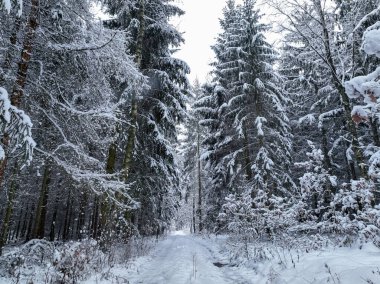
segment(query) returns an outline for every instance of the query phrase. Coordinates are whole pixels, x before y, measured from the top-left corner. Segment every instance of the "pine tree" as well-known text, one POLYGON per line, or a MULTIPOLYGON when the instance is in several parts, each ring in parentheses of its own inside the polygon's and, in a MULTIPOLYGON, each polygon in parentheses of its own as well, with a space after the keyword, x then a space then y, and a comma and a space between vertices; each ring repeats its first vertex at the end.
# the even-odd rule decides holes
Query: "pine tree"
POLYGON ((258 22, 258 13, 253 10, 254 1, 245 1, 243 6, 239 7, 239 17, 236 25, 230 29, 231 40, 226 43, 228 53, 234 55, 229 58, 227 67, 223 68, 226 64, 220 63, 221 73, 234 72, 236 76, 231 76, 227 86, 228 106, 227 120, 233 123, 236 129, 232 135, 234 140, 241 141, 231 156, 231 163, 236 163, 232 160, 239 160, 243 162, 242 168, 249 183, 253 181, 255 189, 264 188, 271 188, 271 191, 287 191, 281 186, 291 179, 287 176, 287 169, 289 165, 291 145, 288 122, 284 107, 288 100, 281 92, 281 80, 272 67, 276 56, 269 44, 265 42, 263 32, 266 28, 258 22), (274 156, 282 160, 283 169, 272 167, 274 163, 274 156), (271 140, 271 146, 266 140, 271 140))
POLYGON ((202 85, 202 95, 194 102, 193 107, 195 113, 200 116, 199 125, 205 129, 205 136, 202 142, 203 148, 201 158, 204 164, 204 169, 207 173, 208 178, 205 187, 207 189, 205 201, 207 205, 204 212, 205 216, 204 223, 205 227, 210 230, 217 230, 221 229, 217 223, 218 216, 221 211, 224 200, 230 189, 229 181, 231 180, 231 168, 235 165, 228 165, 228 161, 225 157, 230 153, 230 148, 235 142, 226 135, 233 130, 228 125, 228 121, 223 118, 226 110, 226 93, 224 89, 216 83, 202 85))
POLYGON ((177 48, 184 41, 181 35, 169 22, 170 18, 177 15, 182 15, 183 11, 169 1, 163 1, 158 0, 144 3, 144 15, 141 15, 143 1, 129 2, 124 1, 106 2, 110 12, 117 15, 116 20, 106 24, 115 27, 119 27, 126 30, 133 39, 129 43, 128 48, 136 57, 141 56, 141 61, 138 67, 148 78, 148 87, 134 101, 133 96, 130 102, 131 109, 136 108, 136 130, 133 151, 129 153, 132 148, 127 149, 131 142, 131 131, 126 134, 127 147, 124 152, 124 171, 128 163, 128 182, 134 182, 134 195, 140 202, 140 209, 135 212, 128 213, 130 221, 136 226, 141 233, 148 234, 163 230, 171 216, 174 214, 176 203, 170 196, 178 190, 179 178, 179 172, 177 168, 177 160, 174 145, 176 141, 176 124, 185 117, 185 107, 188 85, 186 75, 189 71, 188 66, 182 61, 173 57, 174 50, 171 48, 177 48), (140 34, 142 25, 144 26, 144 33, 140 34))
POLYGON ((204 152, 204 147, 203 143, 206 135, 204 128, 200 125, 201 116, 197 108, 194 108, 194 104, 204 95, 201 87, 199 81, 195 81, 192 91, 193 95, 190 101, 190 108, 188 111, 188 116, 184 124, 185 130, 183 134, 184 138, 181 142, 180 153, 183 157, 183 174, 182 183, 185 188, 184 196, 185 204, 194 203, 194 208, 196 208, 193 219, 193 228, 194 232, 201 232, 204 227, 204 222, 205 216, 204 211, 207 206, 205 196, 206 185, 205 180, 206 175, 204 167, 204 162, 201 156, 204 152))
MULTIPOLYGON (((33 136, 38 146, 38 151, 34 154, 35 162, 31 168, 23 168, 17 175, 17 179, 6 179, 5 187, 12 191, 17 190, 9 204, 24 204, 23 198, 27 195, 30 199, 27 215, 30 219, 25 227, 26 232, 22 236, 28 239, 32 237, 44 238, 47 234, 49 225, 53 223, 52 219, 58 220, 51 231, 51 239, 60 238, 68 239, 78 236, 83 227, 83 221, 87 222, 90 216, 80 213, 96 195, 105 195, 114 201, 116 194, 120 192, 128 197, 128 193, 124 183, 119 181, 117 174, 111 175, 105 172, 105 155, 116 128, 119 123, 118 108, 123 105, 131 89, 138 90, 144 81, 141 74, 136 69, 129 55, 124 52, 125 38, 123 33, 109 30, 94 22, 90 9, 90 2, 81 4, 70 2, 57 4, 50 1, 39 1, 38 20, 40 33, 35 34, 35 40, 32 44, 33 62, 28 67, 28 78, 22 90, 30 96, 18 96, 20 103, 35 124, 33 136), (88 192, 89 198, 78 204, 70 199, 65 207, 66 197, 74 198, 82 196, 81 191, 88 192), (74 221, 79 205, 82 209, 78 213, 81 224, 75 228, 74 221), (61 192, 53 190, 64 181, 66 185, 61 192), (82 11, 79 16, 75 11, 76 9, 82 11), (61 207, 56 200, 63 200, 61 207), (122 85, 128 85, 120 91, 122 85), (40 170, 44 173, 41 178, 40 170)), ((7 59, 6 87, 12 86, 12 77, 21 82, 17 56, 0 56, 7 59)), ((32 127, 30 120, 23 119, 25 125, 15 124, 12 116, 12 124, 22 130, 25 136, 32 134, 27 130, 32 127)), ((125 207, 135 207, 134 199, 129 198, 128 203, 118 204, 125 207)), ((19 152, 13 152, 10 158, 12 162, 18 161, 19 152)), ((15 217, 21 215, 22 208, 18 207, 13 210, 15 217)), ((26 44, 18 38, 24 35, 16 33, 17 43, 26 44)), ((27 17, 21 16, 21 23, 29 21, 27 17)), ((33 11, 32 7, 26 5, 26 11, 33 11)), ((9 176, 13 173, 8 169, 6 175, 9 176)), ((26 117, 20 110, 19 117, 26 117)), ((23 141, 34 143, 31 138, 23 141)), ((26 25, 26 35, 30 28, 26 25)))

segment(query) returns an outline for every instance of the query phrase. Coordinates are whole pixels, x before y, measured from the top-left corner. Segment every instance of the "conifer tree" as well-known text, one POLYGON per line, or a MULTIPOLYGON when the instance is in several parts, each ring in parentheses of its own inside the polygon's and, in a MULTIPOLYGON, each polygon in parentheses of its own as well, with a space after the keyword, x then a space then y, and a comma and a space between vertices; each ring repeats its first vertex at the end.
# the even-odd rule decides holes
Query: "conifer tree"
POLYGON ((132 126, 135 132, 128 131, 124 153, 123 165, 124 171, 128 168, 128 182, 134 182, 134 196, 140 201, 140 209, 135 212, 131 212, 128 217, 141 233, 150 233, 163 230, 173 213, 177 202, 168 197, 178 190, 179 178, 179 172, 177 168, 177 160, 174 145, 176 141, 176 124, 185 117, 185 104, 187 95, 188 83, 186 76, 190 69, 183 61, 173 57, 173 48, 177 48, 183 41, 182 35, 168 22, 170 18, 177 15, 182 15, 183 11, 169 1, 156 0, 147 2, 143 1, 105 1, 111 13, 117 15, 117 19, 106 24, 124 29, 134 39, 129 42, 128 48, 136 57, 141 56, 139 67, 142 73, 148 77, 148 87, 136 97, 131 97, 129 103, 131 111, 130 119, 137 121, 132 126), (132 140, 134 147, 130 147, 132 140))

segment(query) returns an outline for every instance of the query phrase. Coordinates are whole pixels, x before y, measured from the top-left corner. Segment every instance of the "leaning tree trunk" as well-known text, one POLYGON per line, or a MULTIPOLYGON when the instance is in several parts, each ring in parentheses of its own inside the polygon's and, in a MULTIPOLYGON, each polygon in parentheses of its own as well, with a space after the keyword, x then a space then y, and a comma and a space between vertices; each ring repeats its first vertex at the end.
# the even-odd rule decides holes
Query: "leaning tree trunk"
POLYGON ((321 0, 314 0, 314 3, 317 9, 319 15, 320 21, 323 31, 324 47, 326 55, 326 62, 332 74, 333 82, 340 96, 342 104, 344 109, 348 130, 351 135, 352 139, 352 146, 358 166, 359 166, 362 177, 367 178, 367 172, 368 170, 366 165, 364 162, 364 158, 362 150, 360 147, 357 130, 354 122, 351 116, 351 111, 352 111, 349 98, 341 81, 338 77, 332 54, 330 46, 330 39, 328 31, 324 13, 321 4, 321 0))
MULTIPOLYGON (((19 109, 21 101, 24 95, 24 89, 26 84, 27 74, 28 69, 32 54, 33 45, 35 37, 36 30, 38 26, 39 6, 39 0, 31 0, 31 8, 29 14, 29 18, 24 39, 23 44, 20 61, 18 65, 18 69, 16 81, 13 88, 11 96, 11 104, 19 109)), ((5 170, 7 165, 8 157, 5 157, 0 166, 0 187, 4 177, 5 170)), ((9 136, 5 132, 3 140, 3 143, 6 149, 9 145, 9 136)))
POLYGON ((10 37, 10 44, 11 44, 7 50, 5 57, 5 59, 2 65, 3 73, 1 74, 0 72, 0 85, 4 84, 5 80, 5 74, 11 67, 13 59, 14 51, 16 48, 17 40, 17 36, 20 29, 21 23, 21 19, 22 18, 18 17, 17 18, 14 25, 12 33, 10 37))

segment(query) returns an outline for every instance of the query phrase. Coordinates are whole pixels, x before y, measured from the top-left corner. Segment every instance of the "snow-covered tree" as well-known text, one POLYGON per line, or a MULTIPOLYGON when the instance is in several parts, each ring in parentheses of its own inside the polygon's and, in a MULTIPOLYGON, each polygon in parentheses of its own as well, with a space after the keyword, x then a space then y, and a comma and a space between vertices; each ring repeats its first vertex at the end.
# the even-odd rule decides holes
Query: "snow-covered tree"
MULTIPOLYGON (((29 224, 20 235, 27 238, 36 237, 42 238, 49 234, 51 241, 58 237, 66 239, 89 234, 85 226, 91 219, 93 232, 97 231, 100 217, 98 205, 100 196, 106 196, 117 206, 124 208, 136 208, 136 203, 128 192, 128 186, 121 182, 117 173, 113 174, 106 172, 106 160, 108 147, 114 139, 114 134, 119 126, 128 124, 128 119, 121 119, 119 114, 131 92, 143 88, 145 80, 135 66, 131 57, 124 50, 126 39, 124 33, 105 28, 99 23, 95 21, 90 11, 91 2, 77 4, 73 2, 57 3, 50 1, 38 1, 41 9, 26 5, 26 15, 16 19, 8 35, 12 44, 0 57, 6 63, 5 84, 10 90, 15 85, 11 97, 11 103, 20 105, 30 116, 34 124, 34 138, 37 144, 35 155, 35 164, 21 173, 11 167, 7 172, 6 187, 13 193, 8 200, 6 212, 14 212, 15 216, 34 216, 24 223, 29 224), (30 36, 32 11, 38 19, 38 32, 30 36), (21 54, 22 60, 16 56, 12 49, 20 47, 19 43, 26 48, 21 54), (20 33, 17 20, 26 22, 25 35, 20 33), (94 199, 93 215, 90 220, 90 205, 94 199), (27 52, 29 62, 24 60, 24 51, 27 52), (26 194, 32 198, 21 198, 21 194, 26 194), (77 204, 72 200, 76 198, 80 201, 77 204), (19 201, 20 207, 13 208, 19 201), (12 36, 16 37, 17 41, 13 42, 12 36), (19 59, 24 63, 17 65, 19 59), (81 11, 80 16, 74 11, 81 11)), ((29 135, 30 121, 26 121, 22 135, 29 135)), ((17 153, 11 153, 10 158, 12 162, 17 160, 17 153)), ((19 126, 11 115, 11 121, 13 129, 19 126)), ((1 236, 7 235, 4 220, 1 236)), ((25 138, 20 144, 34 141, 25 138)), ((1 217, 9 219, 7 213, 1 217)), ((96 238, 97 233, 91 234, 96 238)))
POLYGON ((204 221, 206 228, 211 230, 218 229, 216 225, 218 216, 221 210, 225 198, 228 194, 231 187, 229 183, 233 174, 230 168, 235 165, 228 164, 228 160, 225 158, 230 153, 230 149, 239 141, 235 141, 229 137, 229 134, 235 130, 228 126, 229 121, 224 116, 227 110, 226 105, 226 90, 216 83, 202 85, 202 95, 193 103, 193 109, 201 118, 199 122, 200 126, 205 129, 205 135, 202 142, 203 148, 201 158, 204 164, 204 169, 208 176, 205 187, 205 202, 207 205, 205 208, 205 219, 204 221))
POLYGON ((286 112, 286 106, 290 101, 282 90, 282 80, 273 67, 277 54, 265 39, 264 33, 267 27, 259 22, 259 13, 254 9, 255 1, 244 1, 243 5, 235 5, 233 1, 228 1, 224 13, 224 17, 221 21, 222 31, 213 47, 217 60, 213 63, 215 76, 213 84, 204 87, 205 95, 194 104, 203 117, 201 123, 209 130, 210 136, 206 138, 204 142, 207 147, 203 156, 206 161, 206 167, 211 174, 212 183, 208 192, 213 192, 215 208, 220 214, 222 207, 215 201, 226 198, 231 193, 239 195, 251 198, 251 207, 261 204, 269 208, 278 205, 277 197, 290 197, 294 186, 290 173, 291 138, 289 122, 286 112), (255 205, 255 198, 259 196, 261 201, 255 205))
POLYGON ((127 131, 123 163, 124 171, 128 171, 128 182, 134 182, 134 195, 139 201, 141 205, 139 210, 128 215, 131 220, 138 228, 141 233, 150 233, 162 230, 168 225, 168 221, 174 213, 176 204, 175 197, 178 190, 179 172, 174 144, 176 140, 177 133, 176 126, 185 116, 185 104, 187 95, 188 83, 186 75, 189 71, 187 64, 173 56, 175 49, 179 47, 183 40, 181 33, 176 30, 169 21, 172 16, 183 15, 183 11, 169 1, 138 1, 105 1, 110 13, 115 15, 116 19, 109 21, 107 25, 125 30, 132 39, 126 47, 135 55, 139 69, 148 79, 148 88, 129 101, 132 126, 136 131, 127 131))
POLYGON ((307 153, 308 161, 297 163, 296 165, 305 169, 306 171, 300 179, 300 187, 301 199, 305 204, 305 209, 310 206, 309 214, 321 216, 326 210, 333 198, 333 194, 337 185, 337 177, 329 174, 329 170, 325 168, 325 158, 321 149, 317 149, 311 141, 308 141, 309 147, 311 151, 307 153))
MULTIPOLYGON (((378 81, 380 74, 380 67, 376 67, 376 70, 366 75, 355 77, 345 83, 345 87, 347 94, 350 98, 357 99, 363 103, 354 106, 351 114, 353 119, 356 123, 376 121, 379 119, 379 110, 380 85, 378 81)), ((362 50, 368 57, 373 55, 379 58, 380 56, 380 46, 378 42, 380 38, 380 22, 378 21, 371 26, 367 28, 363 35, 362 50)), ((376 179, 379 178, 379 151, 378 149, 379 145, 373 145, 373 147, 367 149, 370 153, 370 164, 369 175, 376 179)), ((362 19, 358 26, 358 28, 372 15, 379 14, 379 9, 377 8, 362 19)))
POLYGON ((336 21, 336 14, 334 14, 335 5, 323 5, 323 1, 315 0, 305 2, 288 0, 284 1, 278 1, 274 0, 269 2, 279 14, 284 16, 285 21, 281 26, 282 30, 296 35, 310 52, 310 57, 314 57, 324 74, 329 74, 329 80, 325 82, 322 87, 329 85, 331 95, 340 100, 341 116, 344 124, 346 140, 350 142, 347 153, 348 160, 353 163, 352 175, 356 178, 367 174, 367 168, 363 150, 360 144, 360 133, 358 128, 351 119, 351 108, 350 101, 344 90, 344 82, 351 65, 352 64, 347 41, 344 45, 338 38, 341 34, 338 31, 339 22, 336 21))

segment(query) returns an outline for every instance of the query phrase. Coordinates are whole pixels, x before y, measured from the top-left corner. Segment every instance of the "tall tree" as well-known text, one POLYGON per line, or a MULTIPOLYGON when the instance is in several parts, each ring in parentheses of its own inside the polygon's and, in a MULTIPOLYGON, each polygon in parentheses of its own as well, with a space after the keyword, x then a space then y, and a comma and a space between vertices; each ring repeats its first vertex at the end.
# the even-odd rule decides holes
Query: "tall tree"
POLYGON ((175 205, 169 196, 173 190, 177 192, 179 175, 176 156, 173 145, 176 141, 176 124, 185 117, 185 107, 188 85, 186 75, 189 71, 188 66, 182 61, 173 57, 174 48, 178 48, 183 41, 182 35, 170 24, 169 19, 174 16, 183 14, 183 11, 169 1, 156 0, 147 2, 141 1, 105 1, 110 13, 117 15, 116 19, 106 23, 110 26, 126 30, 132 39, 129 43, 128 48, 135 56, 136 60, 140 61, 139 68, 148 78, 148 88, 134 98, 130 98, 131 119, 134 119, 132 114, 136 112, 136 125, 130 128, 125 138, 126 142, 123 164, 124 172, 128 171, 128 182, 134 182, 134 195, 140 202, 140 210, 126 214, 130 221, 143 233, 150 233, 154 231, 163 229, 174 212, 175 205), (130 148, 132 141, 134 146, 130 148))

